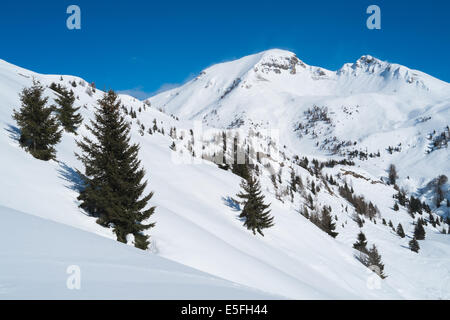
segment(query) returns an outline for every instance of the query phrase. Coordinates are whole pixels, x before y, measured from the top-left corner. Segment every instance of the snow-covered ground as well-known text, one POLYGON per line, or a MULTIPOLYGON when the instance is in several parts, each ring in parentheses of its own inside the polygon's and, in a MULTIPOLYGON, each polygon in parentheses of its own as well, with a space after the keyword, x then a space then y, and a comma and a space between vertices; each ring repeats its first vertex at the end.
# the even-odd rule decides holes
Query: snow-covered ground
POLYGON ((129 246, 74 228, 0 206, 0 241, 6 244, 0 252, 0 300, 7 299, 228 299, 232 297, 239 299, 278 299, 282 298, 271 295, 236 284, 139 250, 129 246))
MULTIPOLYGON (((378 219, 377 224, 367 221, 363 228, 370 245, 376 243, 382 256, 388 278, 381 280, 356 260, 352 246, 359 229, 351 217, 353 211, 344 209, 348 204, 332 185, 328 191, 321 181, 291 161, 294 154, 325 159, 332 156, 315 146, 316 140, 310 137, 299 138, 293 129, 296 122, 304 120, 303 112, 314 104, 328 107, 334 123, 333 134, 342 139, 358 141, 358 149, 380 150, 383 156, 367 161, 357 161, 356 166, 327 169, 329 173, 347 180, 355 190, 377 205, 383 219, 402 224, 408 236, 413 232, 412 219, 403 207, 398 213, 392 210, 394 189, 382 183, 372 183, 386 176, 386 168, 392 161, 398 165, 402 185, 414 192, 439 174, 449 174, 448 149, 439 149, 429 154, 425 154, 426 136, 434 126, 438 130, 449 118, 449 84, 400 66, 363 60, 334 72, 308 66, 292 58, 293 54, 274 50, 212 67, 184 86, 161 94, 151 99, 151 107, 129 96, 120 96, 124 105, 138 112, 139 123, 149 129, 156 118, 159 127, 164 127, 165 134, 139 134, 138 120, 133 120, 132 139, 141 145, 140 156, 149 180, 148 191, 156 191, 150 203, 157 206, 153 219, 157 223, 151 232, 152 250, 145 252, 115 242, 112 231, 101 227, 77 207, 77 177, 74 168, 83 168, 74 155, 77 136, 65 133, 57 149, 57 161, 41 162, 19 148, 12 110, 19 107, 19 92, 35 78, 48 86, 51 82, 62 83, 75 91, 85 122, 92 116, 96 100, 104 94, 98 89, 92 97, 87 94, 84 80, 72 76, 42 75, 0 61, 0 123, 3 130, 0 135, 1 164, 0 203, 1 209, 0 222, 7 230, 0 243, 0 253, 11 252, 11 248, 26 248, 28 254, 6 254, 1 256, 0 268, 7 267, 0 277, 1 297, 33 297, 35 286, 43 285, 46 297, 80 297, 65 288, 65 273, 51 283, 45 261, 39 261, 39 254, 47 255, 41 244, 56 243, 48 264, 55 270, 68 264, 83 265, 83 288, 93 288, 84 298, 131 298, 204 297, 207 286, 214 286, 215 298, 254 298, 276 296, 297 299, 450 299, 450 236, 441 234, 438 229, 426 226, 427 239, 420 242, 421 250, 417 255, 407 248, 408 238, 401 239, 378 219), (334 240, 297 212, 304 201, 301 195, 294 195, 294 202, 277 200, 267 172, 263 172, 261 182, 275 220, 275 226, 265 231, 265 237, 255 236, 243 227, 237 213, 226 200, 239 192, 240 178, 209 163, 176 163, 169 147, 173 140, 168 136, 169 128, 188 129, 195 127, 193 120, 201 120, 210 127, 226 128, 237 119, 244 119, 247 127, 253 122, 280 130, 280 145, 286 145, 281 187, 288 185, 290 165, 306 181, 316 181, 322 188, 314 197, 319 206, 330 205, 337 222, 338 237, 334 240), (37 278, 42 271, 42 282, 32 282, 27 295, 27 282, 20 280, 30 275, 22 269, 13 270, 24 261, 36 267, 37 278), (197 295, 185 296, 189 290, 180 290, 180 296, 171 296, 172 289, 186 282, 197 295), (385 150, 389 145, 397 146, 399 140, 406 152, 389 154, 385 150), (130 295, 118 297, 113 289, 122 286, 130 288, 130 295), (230 289, 231 284, 216 277, 259 290, 255 292, 245 288, 230 289), (162 283, 155 284, 155 280, 166 269, 167 275, 162 283), (429 115, 433 118, 418 125, 416 119, 429 115), (35 226, 49 230, 43 239, 35 226), (111 273, 100 274, 102 264, 108 266, 111 273), (168 259, 198 270, 194 271, 161 258, 168 259), (409 84, 419 93, 410 98, 409 84), (76 249, 76 253, 63 251, 65 246, 76 249), (74 80, 79 84, 74 89, 68 82, 74 80), (203 272, 214 275, 209 282, 203 272), (170 281, 178 269, 182 274, 170 281), (101 285, 113 288, 108 294, 101 285), (31 214, 54 222, 41 221, 31 214), (352 112, 342 106, 357 109, 361 110, 352 112), (350 169, 357 175, 343 174, 350 169), (371 69, 377 74, 370 78, 371 69), (16 243, 15 234, 22 239, 16 243), (133 276, 125 276, 133 269, 133 276), (189 278, 191 273, 199 278, 189 278), (59 224, 83 230, 79 231, 59 224), (110 239, 102 239, 91 233, 110 239)), ((55 96, 51 89, 45 89, 51 103, 55 96)), ((186 154, 185 140, 176 142, 186 154)), ((83 127, 78 134, 88 134, 83 127)), ((279 163, 271 163, 279 170, 279 163)), ((319 138, 327 135, 318 132, 319 138)))

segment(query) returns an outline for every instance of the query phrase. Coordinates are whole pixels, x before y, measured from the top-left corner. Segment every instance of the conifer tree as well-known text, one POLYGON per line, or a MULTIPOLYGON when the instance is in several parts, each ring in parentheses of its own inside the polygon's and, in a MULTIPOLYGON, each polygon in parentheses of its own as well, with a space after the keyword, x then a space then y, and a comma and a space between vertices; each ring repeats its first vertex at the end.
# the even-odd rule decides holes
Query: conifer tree
POLYGON ((243 152, 239 147, 238 142, 239 140, 237 135, 234 139, 233 148, 233 157, 232 172, 247 181, 250 177, 250 172, 248 162, 248 154, 246 153, 243 159, 240 158, 240 154, 244 153, 243 152), (244 163, 241 163, 242 161, 243 160, 244 163))
POLYGON ((334 221, 333 223, 332 217, 328 208, 327 207, 323 207, 321 214, 320 225, 321 229, 327 233, 334 238, 338 235, 338 233, 334 231, 336 227, 334 221))
POLYGON ((82 155, 77 155, 85 167, 84 179, 85 185, 78 198, 81 202, 80 207, 93 216, 97 218, 97 223, 106 227, 112 227, 118 241, 126 243, 128 234, 134 235, 135 244, 136 248, 147 249, 149 244, 148 237, 142 232, 153 227, 154 223, 144 223, 154 213, 155 207, 146 208, 149 201, 152 197, 153 193, 142 196, 148 182, 142 182, 145 172, 138 158, 139 145, 130 143, 130 126, 120 112, 120 101, 114 91, 110 90, 98 102, 99 106, 96 110, 95 119, 86 127, 96 139, 94 140, 84 136, 77 144, 82 149, 82 155))
POLYGON ((356 241, 353 245, 353 248, 361 252, 366 253, 368 252, 367 247, 367 242, 366 237, 362 231, 360 231, 359 235, 358 233, 357 243, 356 241))
POLYGON ((396 233, 402 238, 406 237, 405 236, 405 234, 402 226, 399 222, 397 229, 396 228, 396 233))
POLYGON ((274 218, 270 216, 270 210, 266 210, 270 207, 270 204, 264 204, 264 196, 261 191, 261 187, 259 181, 251 175, 247 180, 242 180, 241 185, 242 190, 237 196, 242 199, 243 208, 239 217, 245 220, 244 225, 255 234, 257 232, 264 236, 262 229, 269 228, 274 225, 273 220, 274 218))
POLYGON ((409 247, 411 251, 418 253, 420 249, 419 243, 418 242, 416 238, 415 237, 410 241, 409 242, 409 247))
POLYGON ((396 181, 398 177, 397 171, 395 165, 391 164, 389 167, 388 172, 389 178, 389 182, 391 185, 395 185, 396 181))
POLYGON ((302 215, 307 219, 311 218, 310 217, 307 206, 305 205, 304 204, 303 211, 302 215))
POLYGON ((425 238, 425 230, 423 226, 422 220, 420 219, 418 219, 414 232, 414 236, 416 239, 417 240, 424 240, 425 238))
POLYGON ((297 183, 298 179, 293 168, 291 170, 290 177, 291 175, 290 188, 292 192, 297 192, 297 183))
POLYGON ((365 262, 366 266, 368 266, 373 271, 377 273, 382 279, 386 278, 386 274, 385 276, 383 272, 384 270, 384 264, 382 263, 381 256, 378 252, 377 248, 374 244, 369 250, 367 254, 367 259, 365 262))
POLYGON ((59 105, 58 112, 58 117, 61 124, 66 131, 71 133, 75 133, 83 120, 81 115, 76 113, 81 107, 75 108, 74 106, 75 98, 74 94, 72 90, 68 91, 66 87, 62 87, 58 93, 58 98, 54 101, 59 105))
POLYGON ((19 111, 14 110, 13 117, 16 121, 21 132, 19 142, 22 147, 36 158, 42 160, 47 161, 52 159, 56 159, 56 151, 54 147, 60 140, 62 133, 59 127, 56 117, 52 116, 53 107, 46 107, 48 98, 43 96, 44 90, 43 86, 37 81, 33 81, 33 85, 29 88, 24 88, 20 94, 21 106, 19 111))
POLYGON ((397 203, 395 203, 393 209, 395 211, 399 211, 399 207, 397 203))

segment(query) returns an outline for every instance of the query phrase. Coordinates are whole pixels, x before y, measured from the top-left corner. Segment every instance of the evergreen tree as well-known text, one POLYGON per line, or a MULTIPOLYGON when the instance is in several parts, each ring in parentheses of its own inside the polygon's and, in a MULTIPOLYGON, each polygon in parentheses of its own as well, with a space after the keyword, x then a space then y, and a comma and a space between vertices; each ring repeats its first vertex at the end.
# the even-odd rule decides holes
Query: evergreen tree
POLYGON ((396 181, 398 177, 397 171, 395 165, 391 164, 389 167, 388 172, 389 178, 389 182, 391 185, 395 185, 396 181))
POLYGON ((85 166, 85 172, 83 176, 85 181, 85 188, 80 193, 78 198, 81 202, 80 207, 93 216, 98 218, 96 222, 105 227, 112 227, 118 241, 126 243, 128 235, 133 235, 135 240, 135 247, 146 250, 149 244, 148 237, 142 232, 153 227, 154 223, 144 223, 154 213, 155 207, 145 209, 153 193, 142 196, 148 182, 141 182, 145 175, 144 169, 140 168, 140 163, 138 159, 139 145, 130 143, 130 126, 120 112, 120 101, 114 91, 110 90, 102 99, 98 100, 99 107, 96 109, 95 118, 86 128, 94 135, 96 141, 84 136, 81 141, 76 142, 84 153, 77 156, 85 166))
POLYGON ((367 259, 365 262, 366 266, 367 266, 373 271, 379 275, 382 279, 386 278, 386 274, 385 276, 383 272, 384 270, 384 265, 381 260, 381 255, 379 254, 375 244, 370 248, 370 249, 367 254, 367 259))
POLYGON ((418 253, 420 249, 419 243, 418 242, 416 238, 415 237, 410 241, 409 242, 409 247, 411 251, 418 253))
POLYGON ((441 204, 441 203, 444 199, 444 192, 442 188, 443 185, 447 183, 448 179, 448 177, 444 175, 441 175, 437 177, 435 182, 436 194, 436 207, 439 208, 441 204))
POLYGON ((357 242, 355 242, 352 247, 359 251, 365 253, 369 252, 368 251, 366 245, 367 247, 367 242, 366 237, 362 231, 360 231, 360 233, 358 235, 357 242))
POLYGON ((293 192, 297 192, 297 184, 298 178, 295 173, 294 169, 292 167, 290 175, 291 177, 290 186, 290 190, 293 192))
POLYGON ((416 239, 417 240, 424 240, 425 238, 425 230, 423 226, 422 219, 418 219, 414 232, 414 236, 416 239))
POLYGON ((61 124, 67 132, 76 133, 76 131, 82 122, 82 116, 78 113, 77 115, 76 113, 81 107, 75 108, 74 106, 75 98, 74 94, 72 90, 68 91, 66 87, 62 87, 58 94, 58 98, 54 101, 59 105, 58 112, 58 117, 61 124))
POLYGON ((399 222, 396 232, 401 238, 404 238, 405 236, 405 234, 402 226, 399 222))
POLYGON ((239 140, 237 136, 234 138, 233 149, 233 157, 232 172, 247 181, 250 177, 250 172, 248 162, 248 155, 249 154, 245 153, 244 158, 242 160, 240 155, 244 153, 239 147, 238 142, 239 140))
POLYGON ((243 190, 237 196, 242 199, 243 208, 239 217, 245 220, 244 225, 255 234, 257 232, 264 236, 262 230, 274 226, 273 220, 274 218, 270 216, 270 210, 266 210, 270 207, 270 204, 265 204, 259 181, 251 175, 248 180, 242 180, 241 186, 243 190))
POLYGON ((222 165, 227 166, 227 170, 228 168, 226 161, 227 143, 227 137, 225 131, 223 131, 222 134, 222 154, 223 152, 222 161, 222 165))
POLYGON ((304 206, 303 213, 302 213, 305 218, 307 219, 311 218, 310 217, 307 206, 305 204, 304 206))
POLYGON ((36 158, 42 160, 47 161, 52 159, 56 159, 56 151, 54 147, 60 140, 62 133, 59 127, 56 117, 52 116, 53 107, 46 107, 48 98, 43 96, 44 90, 43 86, 37 81, 33 81, 33 85, 29 88, 24 88, 20 94, 21 106, 19 111, 14 110, 13 117, 16 121, 21 132, 19 142, 22 147, 36 158))
POLYGON ((395 211, 399 211, 399 207, 397 203, 395 203, 393 209, 395 211))
POLYGON ((328 208, 327 207, 323 207, 321 214, 320 225, 321 229, 327 233, 334 238, 338 235, 338 233, 334 231, 336 227, 334 221, 333 223, 332 217, 328 208))

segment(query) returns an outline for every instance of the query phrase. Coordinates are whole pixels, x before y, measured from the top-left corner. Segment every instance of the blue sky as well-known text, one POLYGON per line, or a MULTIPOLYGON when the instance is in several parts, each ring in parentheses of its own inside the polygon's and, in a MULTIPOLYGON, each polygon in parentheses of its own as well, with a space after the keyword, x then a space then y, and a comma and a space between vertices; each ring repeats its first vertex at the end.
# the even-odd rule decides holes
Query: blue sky
POLYGON ((345 63, 354 61, 364 54, 370 54, 381 59, 402 64, 423 71, 450 83, 450 1, 444 0, 416 1, 398 0, 295 1, 237 0, 220 1, 206 0, 177 1, 173 0, 158 1, 130 0, 125 1, 41 0, 37 1, 2 1, 0 5, 0 58, 37 72, 76 75, 95 82, 100 89, 129 90, 140 98, 184 82, 210 65, 272 48, 280 48, 294 51, 305 63, 336 70, 345 63), (82 30, 67 30, 66 25, 66 7, 76 3, 81 9, 82 30), (366 8, 374 3, 381 8, 381 30, 370 30, 366 28, 366 8))

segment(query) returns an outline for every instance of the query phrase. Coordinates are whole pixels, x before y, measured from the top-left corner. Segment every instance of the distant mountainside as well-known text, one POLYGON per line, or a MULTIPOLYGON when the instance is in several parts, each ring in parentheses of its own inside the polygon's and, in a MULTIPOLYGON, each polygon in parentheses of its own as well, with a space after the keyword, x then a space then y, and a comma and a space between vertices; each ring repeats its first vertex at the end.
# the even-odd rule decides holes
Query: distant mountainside
POLYGON ((450 84, 423 73, 397 64, 381 61, 369 55, 363 56, 354 63, 348 63, 336 71, 307 65, 292 52, 274 49, 232 61, 215 65, 202 71, 199 76, 182 86, 157 95, 149 99, 153 106, 184 119, 198 120, 209 126, 220 128, 245 127, 253 124, 279 130, 281 143, 293 152, 319 157, 359 157, 359 152, 381 155, 362 162, 361 166, 376 176, 382 176, 389 162, 399 166, 399 174, 405 188, 412 192, 438 175, 450 172, 450 165, 448 148, 450 117, 450 84))

